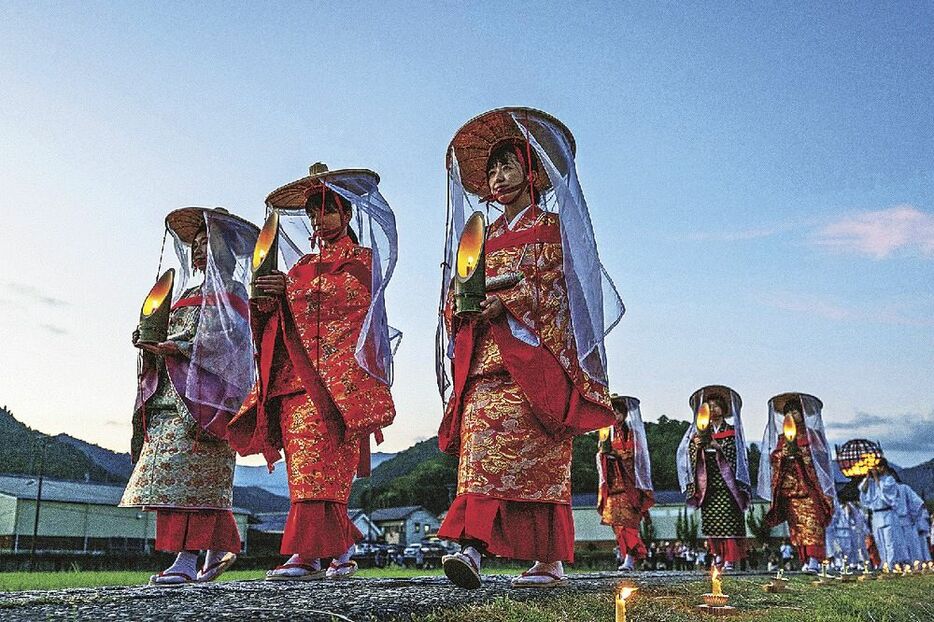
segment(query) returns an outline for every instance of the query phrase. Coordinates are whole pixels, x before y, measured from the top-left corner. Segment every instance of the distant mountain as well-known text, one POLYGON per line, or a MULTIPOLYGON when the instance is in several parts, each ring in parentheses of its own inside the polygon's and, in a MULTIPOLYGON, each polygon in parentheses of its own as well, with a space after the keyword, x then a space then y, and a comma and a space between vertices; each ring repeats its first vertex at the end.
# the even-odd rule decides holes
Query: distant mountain
POLYGON ((265 465, 256 466, 236 465, 233 485, 241 487, 255 487, 279 496, 289 497, 286 468, 285 461, 281 460, 275 464, 274 473, 269 473, 265 465))
POLYGON ((910 485, 925 501, 934 500, 934 459, 927 462, 911 467, 902 469, 899 473, 903 483, 910 485))
POLYGON ((65 434, 60 434, 54 437, 56 441, 70 445, 85 454, 89 459, 114 477, 121 481, 128 481, 132 471, 133 467, 129 453, 118 453, 113 451, 65 434))
POLYGON ((235 486, 233 492, 233 503, 234 507, 250 510, 251 513, 274 512, 288 512, 290 508, 290 500, 286 492, 286 496, 282 496, 274 494, 262 488, 254 486, 235 486))
POLYGON ((375 469, 383 463, 393 458, 399 454, 397 453, 376 452, 371 454, 371 469, 375 469))
POLYGON ((71 444, 33 430, 17 420, 7 408, 3 406, 0 410, 0 473, 31 475, 37 474, 42 444, 46 446, 43 472, 47 477, 78 481, 90 481, 112 483, 120 483, 126 481, 123 477, 116 475, 98 464, 85 453, 71 444))

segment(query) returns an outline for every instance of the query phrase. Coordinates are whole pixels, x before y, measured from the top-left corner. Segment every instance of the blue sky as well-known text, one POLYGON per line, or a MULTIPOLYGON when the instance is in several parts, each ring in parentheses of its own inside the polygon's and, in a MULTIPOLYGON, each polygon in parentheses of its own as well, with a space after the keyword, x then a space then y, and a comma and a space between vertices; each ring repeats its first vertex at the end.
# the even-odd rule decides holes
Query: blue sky
POLYGON ((862 436, 881 439, 896 461, 909 465, 931 458, 934 429, 934 8, 923 3, 824 5, 784 3, 781 8, 627 3, 69 3, 0 2, 0 245, 6 252, 0 279, 0 399, 22 420, 45 433, 65 432, 118 450, 128 447, 136 362, 128 339, 155 272, 165 213, 183 205, 221 205, 259 224, 267 192, 302 175, 312 161, 377 170, 400 223, 400 265, 389 293, 391 321, 405 332, 393 389, 400 412, 383 448, 394 452, 435 433, 442 412, 433 377, 433 340, 445 201, 443 154, 454 131, 470 117, 494 106, 529 105, 548 111, 568 124, 578 141, 577 165, 605 262, 620 289, 629 311, 608 342, 612 389, 642 398, 644 416, 688 417, 687 396, 703 383, 727 383, 743 394, 748 438, 760 438, 770 395, 793 389, 821 396, 832 441, 862 436))

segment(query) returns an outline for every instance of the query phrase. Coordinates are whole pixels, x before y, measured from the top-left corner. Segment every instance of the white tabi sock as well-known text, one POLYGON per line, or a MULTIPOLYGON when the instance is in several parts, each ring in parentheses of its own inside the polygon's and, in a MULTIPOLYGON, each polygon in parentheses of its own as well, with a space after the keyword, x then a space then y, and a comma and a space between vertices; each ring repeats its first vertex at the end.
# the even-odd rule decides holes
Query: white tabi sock
POLYGON ((462 553, 470 558, 474 563, 479 573, 479 571, 482 557, 480 552, 471 546, 466 546, 462 551, 462 553))
POLYGON ((351 545, 347 551, 339 557, 334 559, 337 564, 344 564, 349 562, 352 556, 355 551, 355 545, 351 545))
MULTIPOLYGON (((315 571, 320 570, 320 559, 307 560, 303 558, 298 554, 293 554, 286 563, 286 565, 293 564, 298 564, 310 566, 315 571)), ((310 571, 302 568, 286 568, 272 571, 275 575, 290 576, 297 576, 306 574, 310 571)))
MULTIPOLYGON (((552 574, 560 577, 564 577, 563 564, 561 561, 553 562, 540 562, 536 561, 532 568, 530 568, 528 572, 543 572, 552 574)), ((544 576, 543 581, 550 581, 550 579, 544 576)))
POLYGON ((214 564, 220 562, 228 552, 226 551, 221 551, 207 550, 206 557, 204 567, 210 567, 214 564))
POLYGON ((195 578, 197 573, 197 568, 198 553, 182 551, 178 555, 174 563, 163 572, 168 573, 182 573, 191 578, 195 578))

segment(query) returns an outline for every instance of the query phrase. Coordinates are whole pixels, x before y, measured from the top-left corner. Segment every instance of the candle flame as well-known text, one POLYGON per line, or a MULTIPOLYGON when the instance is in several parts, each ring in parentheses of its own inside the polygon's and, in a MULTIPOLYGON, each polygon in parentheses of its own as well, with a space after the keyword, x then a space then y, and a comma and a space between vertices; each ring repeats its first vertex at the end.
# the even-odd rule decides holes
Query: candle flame
POLYGON ((261 266, 275 241, 278 230, 278 214, 274 209, 267 218, 255 244, 252 262, 252 270, 255 271, 261 266))
POLYGON ((470 277, 478 264, 483 248, 485 237, 485 224, 481 212, 475 212, 468 220, 460 239, 457 254, 457 275, 463 279, 470 277))
POLYGON ((144 301, 141 314, 145 317, 149 317, 158 309, 159 309, 172 290, 174 278, 174 270, 167 270, 152 288, 144 301))
POLYGON ((599 440, 601 443, 605 442, 609 439, 611 428, 607 427, 605 428, 601 428, 599 432, 599 440))
POLYGON ((789 414, 784 416, 783 433, 786 440, 788 443, 794 442, 797 434, 797 427, 793 417, 789 414))
POLYGON ((714 566, 712 571, 711 578, 712 594, 717 595, 722 595, 722 580, 719 578, 721 574, 716 566, 714 566))
POLYGON ((623 587, 620 591, 617 596, 618 599, 624 601, 628 599, 633 593, 637 591, 638 588, 628 587, 623 587))
POLYGON ((705 401, 698 410, 696 417, 696 426, 698 430, 702 432, 706 430, 709 425, 710 419, 710 409, 708 404, 705 401))

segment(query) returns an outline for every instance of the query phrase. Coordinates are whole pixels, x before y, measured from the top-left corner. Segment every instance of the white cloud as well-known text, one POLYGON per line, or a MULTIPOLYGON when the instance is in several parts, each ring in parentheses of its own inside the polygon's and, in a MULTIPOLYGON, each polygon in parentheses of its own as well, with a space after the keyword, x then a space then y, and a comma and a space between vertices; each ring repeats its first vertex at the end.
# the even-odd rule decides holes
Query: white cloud
POLYGON ((837 251, 867 255, 876 259, 884 259, 897 251, 914 252, 926 257, 934 257, 934 215, 923 211, 909 204, 903 204, 880 210, 870 211, 844 217, 821 228, 812 239, 817 245, 837 251))

